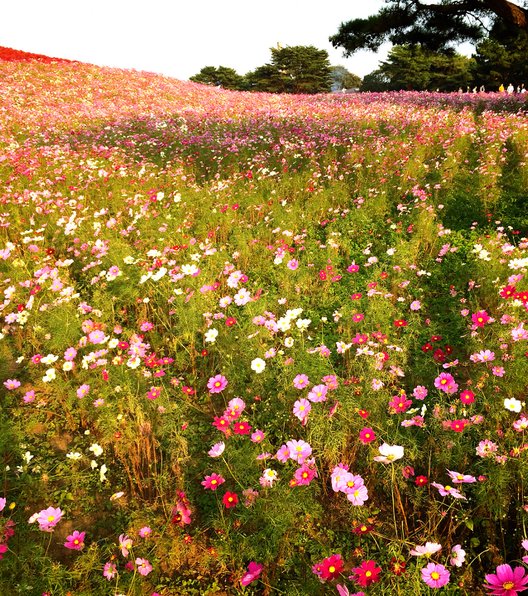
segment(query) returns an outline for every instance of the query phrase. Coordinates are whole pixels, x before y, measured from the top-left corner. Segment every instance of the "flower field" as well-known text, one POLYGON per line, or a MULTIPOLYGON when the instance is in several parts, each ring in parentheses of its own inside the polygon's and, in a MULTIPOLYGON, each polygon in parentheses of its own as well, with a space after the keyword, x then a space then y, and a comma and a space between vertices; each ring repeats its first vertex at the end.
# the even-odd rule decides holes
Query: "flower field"
POLYGON ((0 298, 0 593, 8 595, 295 595, 518 594, 528 587, 528 110, 523 96, 496 94, 390 94, 287 96, 228 92, 151 74, 56 61, 34 60, 0 60, 0 298))

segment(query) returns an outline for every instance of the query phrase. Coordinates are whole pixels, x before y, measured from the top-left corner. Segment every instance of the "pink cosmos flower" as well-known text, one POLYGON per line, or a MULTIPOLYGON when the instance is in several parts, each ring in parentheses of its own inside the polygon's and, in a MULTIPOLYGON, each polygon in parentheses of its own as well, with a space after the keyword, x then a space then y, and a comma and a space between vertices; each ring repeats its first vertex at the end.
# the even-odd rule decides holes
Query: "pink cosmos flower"
POLYGON ((208 381, 207 386, 211 394, 219 393, 224 390, 228 383, 227 379, 222 375, 218 375, 211 377, 208 381))
POLYGON ((292 271, 297 269, 299 265, 299 262, 295 259, 291 259, 287 264, 288 269, 292 270, 292 271))
POLYGON ((103 343, 107 338, 103 331, 99 330, 94 330, 88 334, 88 341, 94 345, 103 343))
POLYGON ((71 535, 67 536, 66 542, 64 544, 65 547, 72 550, 81 550, 84 546, 85 532, 78 532, 76 529, 71 535))
POLYGON ((309 379, 307 375, 303 374, 298 374, 293 380, 293 384, 295 388, 299 389, 303 389, 309 385, 309 379))
POLYGON ((104 566, 103 572, 103 576, 109 581, 113 579, 117 574, 117 568, 116 564, 111 562, 107 562, 104 566))
POLYGON ((35 391, 33 390, 29 390, 24 394, 23 399, 24 403, 32 403, 34 400, 35 402, 35 391))
POLYGON ((209 457, 217 457, 221 456, 225 449, 225 443, 223 442, 216 442, 211 448, 208 452, 209 457))
POLYGON ((445 486, 436 482, 432 482, 430 486, 437 488, 441 496, 451 496, 457 499, 467 500, 466 497, 455 488, 448 485, 445 486))
POLYGON ((339 596, 365 596, 365 594, 363 591, 351 593, 348 588, 344 585, 338 584, 336 584, 336 588, 339 596))
POLYGON ((413 549, 410 552, 411 555, 420 557, 421 556, 428 556, 435 553, 440 551, 442 547, 441 544, 428 542, 424 545, 418 545, 413 549))
POLYGON ((294 474, 294 478, 297 485, 309 485, 314 478, 317 477, 317 473, 316 469, 312 466, 308 465, 307 463, 303 463, 301 467, 296 470, 294 474))
POLYGON ((453 377, 450 373, 446 373, 442 372, 439 376, 435 378, 434 384, 436 388, 448 394, 454 393, 458 390, 458 386, 453 377))
POLYGON ((77 350, 75 348, 71 347, 64 352, 64 360, 69 361, 73 361, 75 358, 77 354, 77 350))
POLYGON ((421 571, 422 580, 431 588, 440 588, 444 586, 449 582, 450 578, 450 572, 442 565, 431 562, 425 567, 421 571))
POLYGON ((251 441, 254 443, 260 443, 264 440, 265 436, 264 432, 261 430, 256 429, 251 435, 251 441))
POLYGON ((13 390, 19 387, 20 387, 21 383, 16 379, 8 379, 2 384, 9 390, 13 390))
POLYGON ((307 399, 313 402, 319 402, 326 401, 326 397, 327 395, 328 389, 326 385, 321 384, 313 387, 307 395, 307 399))
POLYGON ((453 547, 451 551, 452 555, 450 559, 450 564, 454 566, 461 567, 465 561, 466 553, 462 548, 460 544, 458 544, 453 547))
POLYGON ((247 572, 244 574, 240 580, 241 586, 246 586, 256 580, 260 575, 263 569, 263 565, 253 561, 249 563, 247 572))
POLYGON ((368 498, 368 490, 364 484, 361 484, 355 488, 351 491, 346 491, 347 498, 352 504, 356 506, 360 506, 364 504, 368 498))
POLYGON ((428 394, 428 390, 424 387, 420 385, 419 385, 415 387, 413 391, 413 395, 416 399, 420 400, 424 400, 425 398, 428 394))
POLYGON ((143 538, 146 538, 152 534, 152 529, 148 526, 147 526, 140 528, 140 530, 138 532, 139 536, 143 538))
POLYGON ((448 473, 453 483, 457 484, 464 483, 473 483, 477 481, 475 477, 474 476, 462 474, 458 472, 448 470, 448 473))
POLYGON ((151 572, 153 568, 149 561, 147 559, 141 558, 136 558, 135 562, 137 566, 137 572, 141 575, 146 576, 151 572))
POLYGON ((487 584, 483 584, 485 588, 490 591, 490 595, 497 596, 515 596, 519 593, 523 592, 527 589, 528 583, 528 575, 525 575, 525 570, 521 567, 512 568, 509 564, 502 564, 497 567, 495 574, 486 574, 485 577, 487 584))
POLYGON ((521 417, 512 424, 513 428, 518 432, 522 432, 526 430, 528 430, 528 418, 523 415, 521 415, 521 417))
POLYGON ((331 481, 334 492, 338 492, 342 490, 346 481, 347 475, 349 474, 348 470, 348 466, 341 464, 337 464, 334 468, 331 474, 331 481))
POLYGON ((161 395, 162 389, 159 387, 153 387, 155 386, 151 387, 147 394, 147 398, 151 400, 155 400, 156 399, 161 395))
POLYGON ((225 482, 225 479, 221 476, 215 473, 211 474, 212 475, 205 476, 205 479, 201 483, 205 488, 214 491, 222 484, 225 482))
POLYGON ((246 405, 244 401, 240 397, 235 397, 228 402, 228 406, 223 415, 228 418, 235 419, 239 417, 245 409, 246 405))
POLYGON ((76 393, 78 398, 81 398, 85 396, 89 393, 90 389, 90 385, 86 384, 82 384, 77 390, 76 393))
POLYGON ((481 441, 476 448, 476 453, 481 457, 487 457, 493 455, 498 449, 497 444, 488 439, 484 439, 486 440, 481 441))
POLYGON ((307 399, 303 398, 298 400, 294 403, 293 409, 293 413, 301 422, 305 423, 306 420, 311 410, 311 404, 307 399))
POLYGON ((124 557, 128 556, 129 552, 129 549, 132 548, 133 542, 131 538, 124 534, 120 534, 118 541, 119 547, 121 550, 121 552, 124 557))
POLYGON ((289 451, 289 457, 293 460, 300 464, 304 463, 305 459, 306 459, 312 454, 312 449, 310 445, 306 442, 302 440, 291 440, 286 443, 286 445, 289 451))
POLYGON ((276 454, 275 453, 275 457, 279 462, 284 463, 290 458, 290 451, 288 446, 286 445, 282 445, 278 450, 276 454))
POLYGON ((36 520, 39 525, 39 530, 47 532, 52 532, 54 528, 60 520, 63 514, 62 509, 50 507, 46 509, 39 512, 36 520))

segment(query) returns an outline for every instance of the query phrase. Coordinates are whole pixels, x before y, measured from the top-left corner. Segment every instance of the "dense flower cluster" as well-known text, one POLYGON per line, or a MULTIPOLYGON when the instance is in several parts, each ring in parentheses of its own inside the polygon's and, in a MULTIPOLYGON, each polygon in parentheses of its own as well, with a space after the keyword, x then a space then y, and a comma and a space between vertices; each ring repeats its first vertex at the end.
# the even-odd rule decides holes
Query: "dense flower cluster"
POLYGON ((465 587, 510 596, 527 588, 528 537, 519 534, 528 514, 525 487, 527 443, 526 372, 528 368, 528 222, 525 211, 527 115, 502 97, 404 93, 300 97, 234 93, 153 75, 50 60, 14 53, 0 64, 0 377, 4 415, 0 420, 3 481, 0 503, 0 572, 21 589, 29 573, 40 593, 63 582, 57 590, 150 594, 239 590, 253 583, 256 590, 312 594, 335 589, 339 593, 405 593, 465 587), (504 546, 502 532, 518 542, 504 546))

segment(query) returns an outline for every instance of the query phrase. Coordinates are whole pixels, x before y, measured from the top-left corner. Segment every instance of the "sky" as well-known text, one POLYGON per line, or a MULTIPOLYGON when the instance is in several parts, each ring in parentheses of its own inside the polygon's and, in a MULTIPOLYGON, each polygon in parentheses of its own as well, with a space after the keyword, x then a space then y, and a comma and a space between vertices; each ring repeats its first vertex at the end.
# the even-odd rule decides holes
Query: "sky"
POLYGON ((343 65, 350 71, 362 77, 376 69, 380 59, 385 59, 390 46, 384 46, 378 54, 362 51, 349 58, 344 58, 342 50, 335 50, 327 39, 338 31, 341 22, 374 14, 384 4, 383 0, 270 0, 254 2, 250 0, 17 0, 3 3, 0 13, 0 46, 61 58, 66 58, 99 65, 155 72, 184 80, 197 73, 205 66, 228 66, 243 74, 270 61, 270 47, 311 45, 328 51, 331 65, 343 65))

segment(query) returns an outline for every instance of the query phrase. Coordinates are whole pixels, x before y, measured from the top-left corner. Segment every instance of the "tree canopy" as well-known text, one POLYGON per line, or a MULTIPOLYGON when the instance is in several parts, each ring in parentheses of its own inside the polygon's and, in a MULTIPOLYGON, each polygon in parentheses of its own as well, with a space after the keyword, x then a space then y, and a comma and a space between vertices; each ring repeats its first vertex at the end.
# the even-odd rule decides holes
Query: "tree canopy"
POLYGON ((513 2, 509 0, 440 0, 435 3, 419 0, 385 0, 386 4, 378 13, 367 18, 352 20, 341 24, 337 33, 329 38, 335 48, 343 48, 347 57, 360 49, 377 51, 383 42, 391 42, 395 45, 418 44, 433 51, 444 50, 465 41, 477 42, 487 37, 488 24, 500 23, 511 32, 528 31, 528 2, 524 0, 513 2))
POLYGON ((211 66, 204 66, 197 75, 190 77, 191 81, 215 86, 219 86, 226 89, 239 90, 244 87, 244 78, 236 72, 233 68, 222 66, 217 67, 211 66))
POLYGON ((327 50, 320 50, 312 46, 287 46, 285 47, 271 48, 271 62, 260 67, 246 75, 250 89, 253 90, 280 93, 287 93, 310 94, 330 91, 331 81, 331 70, 327 50))
POLYGON ((472 74, 473 60, 452 51, 441 53, 428 50, 419 45, 393 46, 386 61, 382 61, 378 69, 364 78, 361 88, 362 91, 425 90, 433 91, 438 90, 448 92, 457 90, 461 88, 465 90, 472 84, 472 74))

